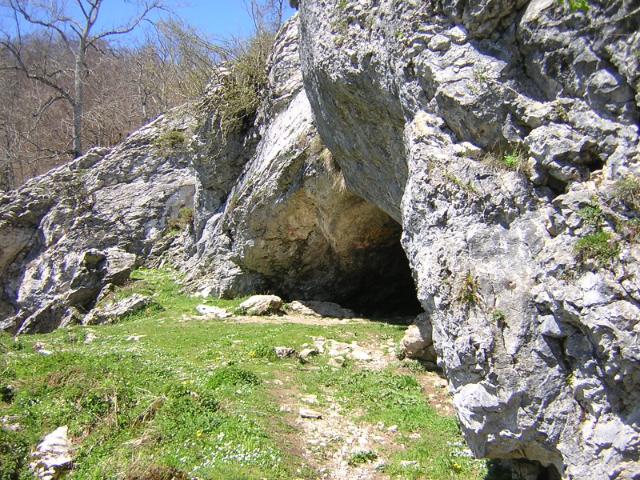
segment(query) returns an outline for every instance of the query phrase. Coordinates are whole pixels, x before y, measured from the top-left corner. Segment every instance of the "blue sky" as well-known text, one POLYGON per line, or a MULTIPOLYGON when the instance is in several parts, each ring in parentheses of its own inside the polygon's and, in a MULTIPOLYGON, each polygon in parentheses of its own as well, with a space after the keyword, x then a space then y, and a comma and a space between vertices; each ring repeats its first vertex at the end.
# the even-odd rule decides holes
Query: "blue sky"
MULTIPOLYGON (((251 30, 252 23, 243 0, 189 0, 165 1, 173 11, 189 24, 204 32, 214 38, 225 38, 232 35, 247 35, 251 30)), ((135 2, 123 0, 104 0, 101 14, 103 25, 111 25, 120 24, 136 12, 135 2)), ((286 0, 286 17, 289 18, 295 11, 289 7, 288 0, 286 0)))
MULTIPOLYGON (((172 12, 192 26, 203 32, 209 39, 221 39, 233 36, 245 36, 251 33, 252 25, 251 19, 243 0, 162 0, 172 12)), ((139 3, 135 0, 104 0, 95 32, 111 27, 121 26, 136 15, 139 10, 139 3)), ((0 30, 14 31, 12 20, 8 10, 0 8, 0 30)), ((126 37, 118 37, 118 41, 124 43, 133 42, 144 37, 144 30, 140 28, 126 37)), ((67 4, 68 10, 74 16, 80 12, 75 0, 58 0, 67 4)), ((288 19, 295 11, 289 7, 289 1, 285 0, 285 15, 288 19)), ((31 30, 28 26, 22 25, 25 31, 31 30)))

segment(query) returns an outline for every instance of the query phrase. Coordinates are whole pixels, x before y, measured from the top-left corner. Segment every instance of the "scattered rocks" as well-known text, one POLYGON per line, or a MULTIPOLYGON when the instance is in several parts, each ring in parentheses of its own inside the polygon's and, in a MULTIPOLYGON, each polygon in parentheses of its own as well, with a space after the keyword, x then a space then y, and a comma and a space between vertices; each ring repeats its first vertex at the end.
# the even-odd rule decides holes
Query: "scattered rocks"
POLYGON ((333 357, 326 363, 330 366, 336 368, 340 368, 344 366, 345 362, 345 358, 342 356, 335 356, 337 357, 333 357))
POLYGON ((304 395, 300 397, 300 401, 311 405, 316 405, 319 403, 316 395, 304 395))
POLYGON ((47 350, 44 344, 40 342, 36 342, 33 346, 34 351, 39 354, 47 356, 52 355, 53 351, 47 350))
POLYGON ((273 295, 255 295, 250 297, 239 305, 238 310, 248 315, 255 315, 257 316, 274 314, 279 313, 283 303, 282 299, 280 297, 273 295))
POLYGON ((19 417, 15 415, 11 415, 0 417, 0 429, 7 431, 16 432, 21 431, 23 427, 18 421, 19 417))
POLYGON ((36 477, 42 480, 54 480, 60 478, 61 475, 72 468, 74 455, 72 443, 68 437, 68 426, 62 426, 45 436, 43 440, 32 454, 32 460, 30 467, 36 477))
POLYGON ((308 359, 319 354, 319 350, 316 348, 305 348, 299 352, 299 357, 301 361, 308 361, 308 359))
POLYGON ((224 319, 225 318, 229 318, 233 315, 224 309, 219 307, 201 304, 196 306, 196 310, 202 315, 212 316, 218 318, 224 319))
POLYGON ((87 331, 85 335, 84 342, 86 344, 90 344, 92 343, 98 338, 94 331, 87 331))

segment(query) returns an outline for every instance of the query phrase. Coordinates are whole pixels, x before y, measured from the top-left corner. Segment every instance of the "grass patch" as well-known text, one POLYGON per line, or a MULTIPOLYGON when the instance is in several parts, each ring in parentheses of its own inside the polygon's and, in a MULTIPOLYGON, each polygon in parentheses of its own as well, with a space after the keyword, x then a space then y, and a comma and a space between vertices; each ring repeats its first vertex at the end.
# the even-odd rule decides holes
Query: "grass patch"
MULTIPOLYGON (((322 407, 324 389, 330 389, 347 414, 360 421, 398 425, 399 435, 421 432, 422 439, 405 439, 410 448, 391 455, 387 473, 396 478, 481 479, 485 462, 454 457, 461 438, 454 418, 440 416, 428 404, 412 370, 403 375, 397 367, 378 372, 361 370, 351 362, 339 370, 327 367, 328 356, 318 355, 302 366, 295 358, 273 359, 275 346, 287 346, 300 350, 319 336, 343 342, 355 341, 380 345, 401 340, 405 327, 376 322, 328 326, 288 324, 242 324, 190 317, 203 299, 190 297, 182 291, 176 271, 140 269, 134 272, 132 284, 111 293, 116 297, 139 293, 151 296, 164 310, 142 312, 124 323, 94 327, 77 326, 47 334, 21 337, 17 343, 7 334, 0 335, 0 385, 12 387, 12 395, 0 399, 0 416, 14 416, 23 429, 18 432, 0 432, 0 479, 30 478, 26 457, 45 435, 61 425, 69 425, 70 435, 78 447, 71 478, 115 478, 284 479, 317 477, 291 445, 292 429, 274 396, 273 381, 288 376, 302 393, 317 393, 322 407), (54 354, 46 356, 35 353, 32 346, 38 341, 54 354), (409 472, 400 465, 403 460, 417 461, 418 468, 409 472), (89 332, 96 337, 91 343, 83 343, 89 332), (461 464, 458 471, 448 459, 461 464)), ((207 303, 230 309, 241 301, 208 299, 207 303)), ((357 463, 372 461, 374 452, 362 452, 350 460, 357 463)))
POLYGON ((594 233, 589 234, 579 239, 576 243, 575 248, 575 252, 578 257, 584 261, 590 259, 594 260, 600 266, 606 266, 619 256, 619 246, 613 237, 611 233, 600 230, 594 233))

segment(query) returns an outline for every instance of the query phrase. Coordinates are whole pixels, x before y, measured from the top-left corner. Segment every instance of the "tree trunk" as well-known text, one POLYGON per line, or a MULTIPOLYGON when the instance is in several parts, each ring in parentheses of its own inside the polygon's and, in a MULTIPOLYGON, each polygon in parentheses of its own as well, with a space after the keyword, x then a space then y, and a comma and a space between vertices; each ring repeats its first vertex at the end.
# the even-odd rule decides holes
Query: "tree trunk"
POLYGON ((73 145, 74 159, 82 155, 82 127, 83 105, 83 86, 85 70, 84 64, 85 50, 84 41, 81 40, 75 60, 74 79, 73 123, 73 145))

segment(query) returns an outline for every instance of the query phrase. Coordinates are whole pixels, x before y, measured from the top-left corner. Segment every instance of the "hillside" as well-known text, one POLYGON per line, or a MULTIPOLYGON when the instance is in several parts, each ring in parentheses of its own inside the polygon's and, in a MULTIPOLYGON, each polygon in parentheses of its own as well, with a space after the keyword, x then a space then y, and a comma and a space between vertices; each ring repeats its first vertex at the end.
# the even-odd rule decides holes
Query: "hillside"
MULTIPOLYGON (((89 324, 110 322, 119 316, 103 312, 104 300, 131 286, 131 273, 172 266, 184 289, 170 315, 146 310, 132 322, 94 329, 146 336, 134 345, 159 347, 160 356, 183 359, 195 354, 189 346, 247 332, 248 337, 207 350, 211 356, 231 355, 251 385, 247 387, 273 409, 287 392, 307 394, 302 378, 270 390, 262 380, 286 382, 276 372, 301 369, 315 382, 327 385, 337 404, 320 403, 321 408, 345 408, 344 425, 396 423, 406 449, 370 447, 389 464, 379 475, 410 475, 399 470, 401 460, 418 461, 417 478, 472 478, 483 475, 483 463, 457 459, 438 472, 438 448, 420 443, 448 431, 436 443, 450 460, 458 435, 450 417, 433 417, 435 406, 419 401, 421 376, 392 360, 380 373, 366 373, 356 363, 324 376, 326 357, 318 356, 317 371, 292 360, 265 362, 274 341, 298 349, 318 336, 344 341, 350 331, 381 352, 401 339, 399 327, 367 322, 284 324, 190 321, 197 297, 212 303, 271 293, 288 301, 330 301, 356 312, 353 317, 415 319, 407 334, 422 345, 417 355, 433 370, 436 362, 445 377, 460 431, 474 457, 497 460, 511 468, 514 479, 640 479, 640 244, 640 154, 638 133, 640 100, 640 10, 632 1, 450 0, 433 2, 354 0, 301 0, 298 14, 280 29, 264 72, 246 59, 219 71, 202 99, 166 113, 113 148, 95 150, 0 197, 0 326, 30 346, 37 340, 63 347, 66 329, 81 338, 89 324), (385 389, 366 398, 366 388, 385 389), (392 419, 375 410, 381 403, 392 419)), ((35 374, 16 377, 33 388, 56 368, 27 349, 14 355, 18 365, 34 361, 35 374)), ((322 476, 310 446, 279 453, 300 464, 322 476)), ((266 449, 278 444, 280 427, 261 424, 266 449)), ((36 418, 28 431, 29 449, 46 430, 36 418)), ((92 344, 66 347, 90 356, 92 344)), ((87 423, 72 428, 78 446, 87 423)), ((355 463, 374 465, 373 455, 362 454, 355 463)), ((151 395, 172 397, 159 384, 151 395)), ((217 404, 224 388, 208 390, 217 404)), ((129 365, 145 365, 146 350, 129 365)), ((310 431, 297 428, 297 446, 310 431)), ((216 377, 220 364, 197 381, 216 377)), ((249 479, 272 475, 242 471, 249 479)), ((105 417, 114 413, 110 403, 102 406, 105 417)), ((120 361, 109 359, 103 368, 116 368, 120 361)), ((201 461, 190 456, 188 473, 201 461)), ((193 369, 207 368, 196 357, 193 369)), ((173 377, 169 363, 161 375, 173 377)), ((284 465, 278 475, 292 475, 284 465)))

